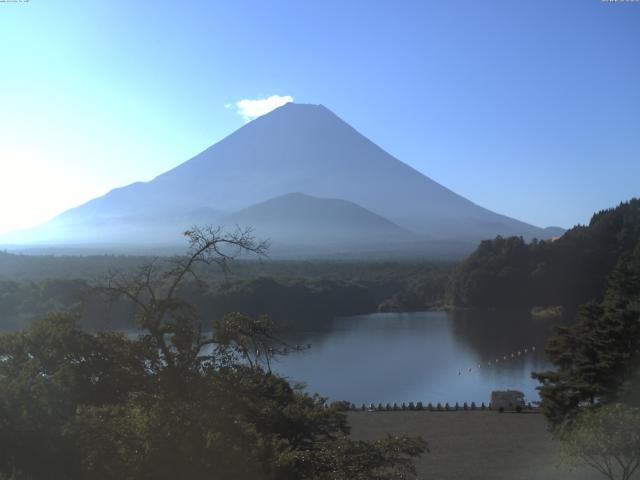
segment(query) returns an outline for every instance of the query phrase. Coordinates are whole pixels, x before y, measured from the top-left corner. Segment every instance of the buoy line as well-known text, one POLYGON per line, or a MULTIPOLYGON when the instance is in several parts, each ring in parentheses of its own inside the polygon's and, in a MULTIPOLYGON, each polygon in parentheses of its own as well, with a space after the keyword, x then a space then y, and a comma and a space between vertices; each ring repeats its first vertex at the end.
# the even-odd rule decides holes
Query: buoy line
MULTIPOLYGON (((490 360, 485 363, 485 368, 489 368, 494 366, 498 366, 502 363, 504 363, 522 358, 530 353, 534 353, 536 350, 536 346, 530 346, 504 355, 498 356, 494 360, 490 360)), ((465 369, 458 369, 458 376, 460 376, 474 372, 483 368, 483 363, 479 363, 475 366, 469 367, 465 369)))

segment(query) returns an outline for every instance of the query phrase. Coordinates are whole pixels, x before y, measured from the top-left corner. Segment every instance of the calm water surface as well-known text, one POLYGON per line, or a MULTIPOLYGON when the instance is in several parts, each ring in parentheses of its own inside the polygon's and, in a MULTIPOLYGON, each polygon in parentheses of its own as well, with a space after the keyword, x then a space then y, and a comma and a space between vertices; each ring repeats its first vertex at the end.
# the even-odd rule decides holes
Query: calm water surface
POLYGON ((303 382, 310 393, 317 392, 333 400, 342 399, 358 404, 419 401, 426 402, 488 402, 493 389, 515 389, 523 391, 528 401, 539 400, 535 387, 537 383, 530 376, 531 371, 539 371, 551 367, 544 359, 543 348, 555 321, 533 319, 524 312, 467 311, 460 312, 382 313, 335 319, 328 330, 287 335, 287 340, 292 343, 311 344, 311 349, 279 358, 273 366, 274 370, 295 382, 303 382))

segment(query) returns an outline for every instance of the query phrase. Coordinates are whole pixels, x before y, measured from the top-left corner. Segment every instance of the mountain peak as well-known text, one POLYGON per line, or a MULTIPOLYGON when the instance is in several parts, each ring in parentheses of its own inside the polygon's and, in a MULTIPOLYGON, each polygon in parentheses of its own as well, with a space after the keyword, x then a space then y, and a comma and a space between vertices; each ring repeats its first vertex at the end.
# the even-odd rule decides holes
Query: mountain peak
MULTIPOLYGON (((122 224, 132 225, 140 218, 164 219, 164 227, 180 231, 190 225, 182 225, 185 212, 195 212, 204 207, 213 209, 223 216, 292 192, 299 192, 299 196, 288 197, 290 219, 296 202, 324 206, 315 212, 335 212, 357 206, 376 216, 405 231, 417 233, 426 239, 468 241, 473 242, 498 235, 546 238, 544 230, 485 209, 460 196, 395 158, 358 132, 323 105, 288 103, 249 123, 186 162, 146 183, 139 183, 115 190, 61 215, 50 224, 72 239, 95 235, 100 224, 100 240, 105 240, 107 230, 112 229, 115 237, 120 238, 126 233, 122 224)), ((149 240, 149 233, 142 223, 135 233, 143 240, 149 240)), ((357 217, 365 218, 361 210, 357 217)))
POLYGON ((273 110, 274 111, 281 110, 285 111, 287 110, 291 111, 295 110, 300 111, 318 112, 323 111, 331 111, 322 104, 303 103, 293 102, 289 102, 273 110))
POLYGON ((334 113, 322 104, 300 103, 289 102, 260 117, 249 123, 254 124, 260 122, 272 122, 284 119, 295 122, 303 120, 317 119, 321 118, 330 119, 341 121, 334 113))

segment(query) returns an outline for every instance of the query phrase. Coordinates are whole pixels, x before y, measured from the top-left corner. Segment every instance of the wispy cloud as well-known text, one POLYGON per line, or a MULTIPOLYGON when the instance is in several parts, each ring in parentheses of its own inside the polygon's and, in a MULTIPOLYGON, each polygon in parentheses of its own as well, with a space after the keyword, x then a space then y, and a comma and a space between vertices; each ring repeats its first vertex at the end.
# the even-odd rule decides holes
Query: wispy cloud
POLYGON ((246 122, 263 115, 285 104, 293 101, 293 97, 289 96, 272 95, 266 98, 258 99, 243 99, 237 102, 236 103, 237 113, 243 117, 246 122))

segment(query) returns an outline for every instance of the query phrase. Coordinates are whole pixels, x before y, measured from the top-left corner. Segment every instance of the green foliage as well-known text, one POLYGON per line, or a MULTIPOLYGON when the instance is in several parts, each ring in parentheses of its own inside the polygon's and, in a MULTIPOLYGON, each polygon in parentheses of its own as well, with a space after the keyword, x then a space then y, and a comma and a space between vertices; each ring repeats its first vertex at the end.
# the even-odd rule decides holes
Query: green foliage
POLYGON ((633 199, 612 209, 601 211, 593 216, 588 226, 578 226, 570 230, 557 240, 533 241, 527 244, 522 238, 514 237, 483 241, 474 253, 469 256, 456 270, 452 277, 448 297, 450 304, 463 307, 526 307, 556 305, 576 306, 591 300, 600 300, 606 288, 608 276, 624 256, 630 254, 640 240, 640 199, 633 199))
POLYGON ((595 408, 590 408, 579 414, 575 422, 559 431, 557 436, 562 442, 562 453, 569 463, 578 465, 585 464, 595 469, 611 480, 619 479, 624 480, 629 479, 640 465, 640 410, 623 406, 619 403, 595 408))
POLYGON ((488 240, 481 243, 476 251, 461 265, 452 278, 451 300, 454 305, 463 306, 488 307, 497 305, 510 307, 522 305, 527 292, 522 289, 522 285, 525 281, 528 263, 528 249, 523 239, 516 237, 506 238, 498 237, 492 241, 488 240))
POLYGON ((89 287, 85 281, 79 280, 55 279, 50 279, 37 282, 17 282, 9 280, 0 280, 0 313, 1 323, 0 330, 14 330, 26 327, 34 318, 41 317, 50 312, 79 311, 89 287))
POLYGON ((558 367, 553 371, 532 374, 543 384, 539 387, 543 410, 554 427, 572 419, 578 411, 581 404, 608 403, 621 400, 631 403, 638 402, 638 373, 640 369, 640 241, 633 253, 622 258, 610 277, 609 287, 601 304, 592 303, 583 306, 574 325, 558 328, 555 336, 551 338, 546 348, 547 357, 558 367))
MULTIPOLYGON (((198 276, 203 282, 185 281, 179 286, 179 294, 195 308, 201 318, 220 318, 229 312, 242 311, 253 318, 268 314, 276 326, 300 329, 321 327, 336 316, 346 316, 370 313, 379 309, 409 311, 426 309, 443 303, 445 288, 452 266, 431 264, 296 262, 239 262, 233 272, 226 278, 209 270, 198 270, 198 276)), ((99 297, 88 295, 91 290, 88 273, 92 271, 106 275, 109 260, 113 260, 113 268, 123 265, 121 272, 136 272, 143 264, 143 257, 135 257, 126 262, 120 257, 65 257, 70 265, 66 270, 56 263, 57 257, 37 257, 17 256, 0 253, 0 273, 4 262, 9 264, 19 278, 26 276, 29 280, 0 279, 0 330, 19 330, 50 312, 70 312, 80 315, 82 327, 93 330, 112 329, 130 329, 136 327, 134 309, 122 300, 106 303, 99 297), (41 278, 53 274, 60 274, 62 278, 41 278), (63 278, 73 276, 73 269, 77 269, 78 278, 63 278), (54 265, 52 272, 45 272, 46 266, 54 265)))
POLYGON ((268 359, 280 351, 267 318, 255 320, 240 314, 230 314, 213 324, 213 334, 206 334, 195 309, 177 294, 188 276, 196 276, 195 264, 226 264, 225 247, 259 252, 262 247, 243 231, 228 236, 218 229, 193 229, 186 233, 190 240, 189 254, 160 265, 154 262, 125 273, 114 273, 100 291, 114 298, 125 298, 133 304, 138 326, 146 333, 135 340, 115 332, 91 334, 78 328, 77 318, 60 314, 48 316, 20 332, 0 334, 0 478, 20 479, 173 480, 181 478, 210 478, 236 480, 361 479, 396 480, 416 477, 412 459, 427 449, 420 438, 392 437, 374 442, 351 441, 343 404, 325 405, 327 399, 292 388, 285 379, 270 373, 268 359))
POLYGON ((146 336, 134 341, 116 333, 93 335, 79 330, 71 317, 55 315, 38 322, 23 332, 1 334, 0 343, 0 473, 8 477, 19 471, 24 478, 164 479, 217 477, 230 479, 367 478, 392 479, 409 477, 415 469, 410 459, 425 450, 420 439, 396 438, 370 443, 349 441, 346 417, 339 411, 340 405, 325 407, 325 399, 294 390, 285 380, 264 370, 259 363, 251 364, 231 359, 225 352, 264 332, 266 325, 235 314, 218 323, 221 332, 216 339, 216 354, 199 356, 197 362, 181 369, 179 378, 172 374, 162 352, 146 336))
POLYGON ((451 272, 449 268, 442 268, 416 273, 407 277, 405 285, 398 291, 380 305, 380 310, 385 311, 422 311, 443 306, 445 302, 446 290, 451 272))
POLYGON ((266 314, 281 326, 294 326, 300 327, 323 324, 335 316, 347 316, 368 313, 376 310, 377 304, 363 285, 352 281, 320 279, 278 279, 271 277, 259 277, 250 279, 219 284, 205 299, 204 310, 215 318, 233 311, 242 311, 248 315, 255 317, 266 314))
POLYGON ((69 420, 77 415, 81 406, 90 404, 99 407, 125 401, 133 384, 144 390, 147 379, 145 372, 143 345, 126 341, 122 335, 115 333, 89 335, 77 329, 73 318, 61 315, 53 315, 31 327, 28 332, 0 335, 0 438, 0 472, 9 475, 14 472, 24 472, 27 478, 51 478, 51 470, 64 473, 56 478, 74 478, 79 468, 75 455, 75 443, 64 431, 69 427, 69 420))

